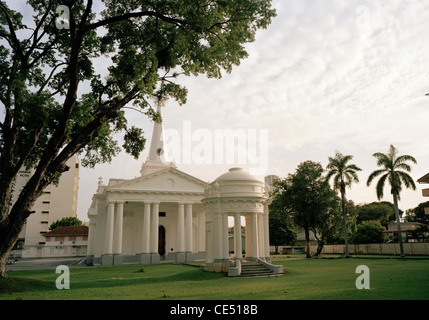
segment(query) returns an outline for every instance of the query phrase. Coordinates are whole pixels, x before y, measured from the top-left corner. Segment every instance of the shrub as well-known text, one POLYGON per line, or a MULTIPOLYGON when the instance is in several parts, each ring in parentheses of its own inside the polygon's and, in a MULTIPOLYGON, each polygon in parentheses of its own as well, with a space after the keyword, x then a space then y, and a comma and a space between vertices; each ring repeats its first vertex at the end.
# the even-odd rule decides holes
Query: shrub
POLYGON ((385 229, 378 220, 367 220, 358 225, 356 230, 352 238, 353 243, 358 244, 363 244, 376 243, 385 242, 388 238, 387 234, 382 233, 385 229))

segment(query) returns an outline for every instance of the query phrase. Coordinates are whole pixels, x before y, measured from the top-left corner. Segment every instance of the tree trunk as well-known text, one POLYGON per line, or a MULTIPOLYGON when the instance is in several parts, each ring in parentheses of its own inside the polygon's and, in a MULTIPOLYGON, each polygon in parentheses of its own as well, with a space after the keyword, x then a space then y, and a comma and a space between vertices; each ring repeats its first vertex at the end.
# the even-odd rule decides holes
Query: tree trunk
POLYGON ((401 257, 405 257, 404 249, 403 244, 402 234, 400 221, 398 203, 398 197, 396 193, 393 194, 394 201, 394 205, 395 215, 397 222, 398 237, 400 246, 401 257))
POLYGON ((345 249, 345 257, 348 258, 349 258, 348 239, 347 221, 346 206, 345 191, 341 189, 342 210, 343 217, 344 231, 345 249))
POLYGON ((26 219, 20 220, 13 223, 9 222, 0 226, 0 278, 7 278, 6 267, 6 263, 15 244, 18 239, 23 226, 26 219))
POLYGON ((308 227, 304 229, 305 231, 306 247, 306 256, 307 258, 311 258, 311 251, 310 244, 309 231, 308 227))
POLYGON ((322 252, 324 245, 324 241, 323 239, 319 241, 318 240, 318 245, 316 253, 316 256, 320 256, 322 252))

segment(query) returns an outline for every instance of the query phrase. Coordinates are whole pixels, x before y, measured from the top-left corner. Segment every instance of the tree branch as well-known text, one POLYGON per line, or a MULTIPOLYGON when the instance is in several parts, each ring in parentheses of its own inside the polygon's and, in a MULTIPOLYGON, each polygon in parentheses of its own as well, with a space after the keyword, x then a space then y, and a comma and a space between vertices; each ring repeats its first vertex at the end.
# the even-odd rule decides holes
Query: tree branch
POLYGON ((0 8, 4 13, 5 17, 7 21, 10 32, 11 38, 11 45, 17 53, 19 55, 21 62, 25 65, 26 60, 25 59, 23 52, 22 52, 20 44, 15 32, 13 24, 11 20, 7 9, 3 4, 4 3, 0 2, 0 8))
POLYGON ((168 17, 153 11, 143 11, 141 12, 133 12, 118 16, 112 17, 106 19, 86 26, 86 31, 94 30, 100 27, 105 26, 117 22, 127 20, 131 18, 148 17, 156 17, 166 22, 174 24, 180 26, 188 24, 186 21, 179 19, 168 17))

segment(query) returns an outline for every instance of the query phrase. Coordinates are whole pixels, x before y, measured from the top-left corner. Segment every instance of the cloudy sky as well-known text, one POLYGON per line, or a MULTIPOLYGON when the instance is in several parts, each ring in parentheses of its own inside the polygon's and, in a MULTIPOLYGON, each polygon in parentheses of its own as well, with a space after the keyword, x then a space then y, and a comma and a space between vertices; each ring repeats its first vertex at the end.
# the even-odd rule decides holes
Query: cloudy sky
MULTIPOLYGON (((400 153, 413 155, 419 163, 413 166, 412 177, 416 180, 429 171, 429 152, 427 134, 427 125, 429 117, 429 82, 428 78, 429 66, 429 2, 425 0, 273 0, 278 15, 268 29, 259 31, 255 42, 246 46, 250 56, 220 80, 207 79, 203 76, 179 79, 189 90, 188 103, 182 107, 172 101, 163 108, 164 127, 169 132, 178 132, 182 141, 187 139, 183 133, 189 129, 196 141, 191 142, 194 149, 199 146, 200 133, 205 133, 205 143, 213 141, 216 131, 229 129, 244 132, 248 139, 257 138, 256 158, 247 158, 245 163, 202 164, 186 163, 182 155, 176 160, 179 169, 206 181, 212 181, 231 167, 241 166, 253 171, 258 166, 260 176, 273 173, 283 178, 294 171, 299 163, 306 160, 318 161, 326 168, 329 156, 334 156, 336 150, 354 156, 353 162, 364 170, 359 175, 361 182, 348 191, 348 198, 358 203, 376 201, 375 185, 365 186, 368 175, 377 168, 373 152, 387 152, 390 144, 395 145, 400 153)), ((138 161, 123 153, 108 164, 99 165, 94 169, 81 168, 79 191, 78 218, 87 220, 86 214, 100 176, 106 181, 110 178, 136 178, 148 153, 146 149, 138 161)), ((403 191, 400 206, 403 211, 425 200, 421 194, 422 185, 418 185, 416 191, 403 191)), ((153 123, 137 112, 127 111, 131 123, 141 126, 146 132, 149 146, 153 123)), ((243 146, 236 143, 236 151, 243 152, 243 146)), ((391 201, 390 190, 386 189, 386 200, 391 201)))
MULTIPOLYGON (((359 175, 361 182, 348 191, 348 197, 358 203, 376 201, 375 185, 365 186, 368 175, 377 168, 373 152, 387 152, 390 144, 394 145, 400 153, 413 155, 419 163, 413 166, 412 177, 416 180, 429 171, 429 153, 427 135, 427 122, 429 118, 429 97, 424 95, 429 92, 429 41, 429 4, 427 0, 385 0, 381 1, 319 0, 277 0, 273 2, 278 14, 267 30, 258 31, 256 42, 248 45, 249 58, 220 80, 211 80, 203 76, 179 79, 189 90, 188 103, 182 107, 171 101, 162 109, 166 131, 178 132, 182 140, 187 140, 183 130, 191 130, 194 140, 192 145, 194 149, 198 147, 200 132, 207 132, 214 141, 217 130, 243 131, 250 140, 256 136, 256 162, 247 157, 246 163, 202 164, 186 163, 182 156, 176 159, 179 169, 206 181, 212 181, 231 167, 239 165, 253 171, 258 166, 260 175, 273 174, 283 177, 294 172, 299 163, 306 160, 320 162, 325 168, 329 158, 337 151, 355 156, 352 161, 364 170, 359 175), (267 166, 262 164, 266 154, 267 166)), ((110 178, 133 178, 139 176, 139 170, 147 155, 147 149, 137 161, 126 155, 121 155, 109 164, 100 165, 94 169, 81 168, 78 216, 84 220, 99 177, 106 181, 110 178)), ((425 200, 421 195, 422 185, 418 185, 416 191, 403 191, 400 206, 404 211, 425 200)), ((144 127, 149 141, 153 124, 137 112, 129 111, 130 122, 144 127)), ((390 190, 386 189, 386 200, 390 201, 390 190)), ((236 142, 236 151, 242 147, 236 142)))

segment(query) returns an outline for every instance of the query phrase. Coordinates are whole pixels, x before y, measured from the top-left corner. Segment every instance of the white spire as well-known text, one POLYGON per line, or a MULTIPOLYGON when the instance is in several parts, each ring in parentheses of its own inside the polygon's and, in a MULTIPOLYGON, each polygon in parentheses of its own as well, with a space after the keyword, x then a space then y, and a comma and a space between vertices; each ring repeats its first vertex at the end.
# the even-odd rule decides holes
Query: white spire
MULTIPOLYGON (((164 130, 162 120, 160 121, 162 122, 154 122, 151 144, 149 153, 148 160, 153 161, 160 161, 164 162, 163 159, 164 137, 163 132, 164 130)), ((157 108, 157 112, 161 117, 161 108, 158 104, 157 108)))
MULTIPOLYGON (((163 125, 162 120, 159 122, 154 122, 154 124, 151 143, 148 158, 142 166, 140 173, 143 175, 170 167, 175 167, 174 163, 166 159, 164 149, 164 129, 163 125)), ((157 112, 161 117, 161 107, 159 104, 157 107, 157 112)))

